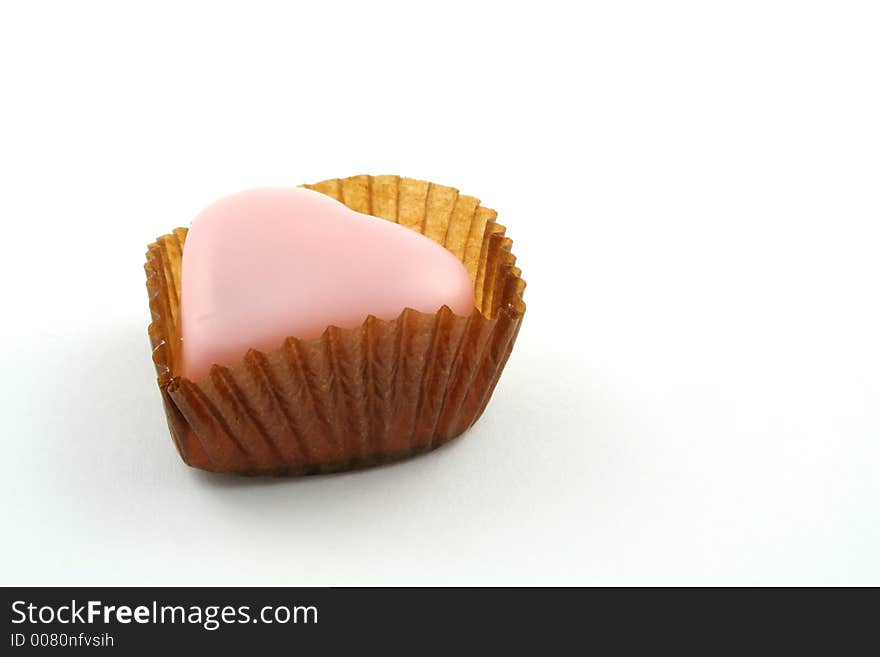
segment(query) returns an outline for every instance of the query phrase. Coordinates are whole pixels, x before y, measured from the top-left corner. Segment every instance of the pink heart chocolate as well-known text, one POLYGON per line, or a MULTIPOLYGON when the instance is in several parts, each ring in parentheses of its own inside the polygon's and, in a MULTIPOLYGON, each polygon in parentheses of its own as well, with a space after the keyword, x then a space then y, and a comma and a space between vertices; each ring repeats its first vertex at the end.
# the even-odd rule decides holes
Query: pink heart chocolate
POLYGON ((346 328, 358 326, 370 315, 389 321, 408 308, 432 314, 445 305, 458 315, 470 315, 474 306, 473 284, 463 264, 441 245, 410 229, 385 220, 352 211, 344 205, 318 192, 299 188, 249 190, 223 198, 204 210, 193 222, 187 236, 183 255, 180 309, 184 375, 195 381, 205 376, 213 364, 234 365, 251 349, 270 350, 279 347, 286 337, 306 339, 317 337, 330 325, 346 328))

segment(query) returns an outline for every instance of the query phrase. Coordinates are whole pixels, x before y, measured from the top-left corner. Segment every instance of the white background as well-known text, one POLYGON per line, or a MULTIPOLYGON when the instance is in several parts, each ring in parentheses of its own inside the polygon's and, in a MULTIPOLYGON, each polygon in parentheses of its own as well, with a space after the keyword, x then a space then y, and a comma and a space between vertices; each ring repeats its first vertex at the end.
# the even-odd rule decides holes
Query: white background
POLYGON ((5 3, 0 10, 0 217, 2 224, 2 470, 0 584, 251 584, 274 585, 447 584, 880 584, 880 303, 880 38, 880 16, 874 3, 823 2, 635 3, 248 3, 5 3), (304 479, 256 480, 200 473, 181 464, 166 428, 146 332, 149 317, 142 265, 147 242, 190 219, 216 197, 252 186, 297 184, 359 173, 396 173, 453 185, 500 211, 528 283, 528 312, 513 355, 484 417, 463 439, 425 457, 366 472, 304 479))

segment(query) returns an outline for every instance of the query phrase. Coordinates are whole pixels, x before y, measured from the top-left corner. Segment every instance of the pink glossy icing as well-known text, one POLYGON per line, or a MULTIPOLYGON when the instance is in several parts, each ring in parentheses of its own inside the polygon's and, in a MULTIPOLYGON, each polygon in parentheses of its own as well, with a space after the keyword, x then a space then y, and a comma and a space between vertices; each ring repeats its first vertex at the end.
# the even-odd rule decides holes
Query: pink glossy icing
POLYGON ((408 228, 352 210, 323 194, 300 188, 247 190, 224 198, 209 206, 194 220, 187 237, 183 255, 180 309, 184 375, 194 380, 206 376, 212 364, 233 365, 251 348, 266 350, 277 348, 287 336, 309 339, 320 335, 328 325, 351 327, 360 325, 370 314, 385 320, 395 319, 405 307, 432 314, 445 305, 458 315, 469 315, 474 306, 473 285, 463 264, 444 247, 408 228))

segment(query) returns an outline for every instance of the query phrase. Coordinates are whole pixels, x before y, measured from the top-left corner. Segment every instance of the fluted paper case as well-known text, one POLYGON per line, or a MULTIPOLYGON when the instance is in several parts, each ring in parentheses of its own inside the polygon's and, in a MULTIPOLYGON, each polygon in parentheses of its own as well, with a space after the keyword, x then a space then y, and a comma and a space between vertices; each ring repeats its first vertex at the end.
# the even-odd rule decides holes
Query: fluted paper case
POLYGON ((194 382, 180 374, 179 308, 182 254, 188 229, 178 228, 149 245, 145 267, 152 320, 149 329, 158 381, 172 437, 184 462, 207 471, 281 475, 315 474, 369 466, 426 452, 461 434, 479 418, 490 398, 514 344, 526 308, 522 298, 525 286, 503 226, 495 221, 497 213, 451 187, 395 176, 359 176, 304 186, 338 199, 353 210, 402 224, 442 244, 463 262, 474 284, 475 308, 467 318, 453 314, 446 305, 433 315, 407 309, 391 322, 370 316, 356 328, 328 327, 320 337, 306 340, 288 338, 273 351, 251 350, 233 367, 214 365, 207 377, 194 382))

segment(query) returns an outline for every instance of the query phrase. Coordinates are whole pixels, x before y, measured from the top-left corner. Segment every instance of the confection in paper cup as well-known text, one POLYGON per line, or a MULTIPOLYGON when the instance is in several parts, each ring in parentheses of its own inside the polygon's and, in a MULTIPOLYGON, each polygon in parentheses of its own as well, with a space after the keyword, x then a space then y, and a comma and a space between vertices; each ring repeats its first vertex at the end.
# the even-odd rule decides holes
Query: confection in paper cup
POLYGON ((246 474, 298 475, 348 470, 396 460, 431 450, 461 434, 479 418, 487 404, 509 356, 526 309, 522 297, 525 286, 503 226, 496 222, 496 213, 451 187, 395 176, 362 175, 303 186, 337 199, 353 210, 392 221, 424 234, 460 258, 474 284, 475 307, 469 316, 458 316, 445 306, 430 314, 407 309, 390 322, 371 316, 355 328, 328 327, 320 337, 306 340, 289 337, 274 350, 251 350, 232 366, 213 365, 208 375, 194 382, 182 375, 180 326, 181 264, 188 229, 178 228, 149 245, 145 267, 152 320, 149 331, 160 389, 172 437, 183 460, 191 466, 210 471, 246 474))

